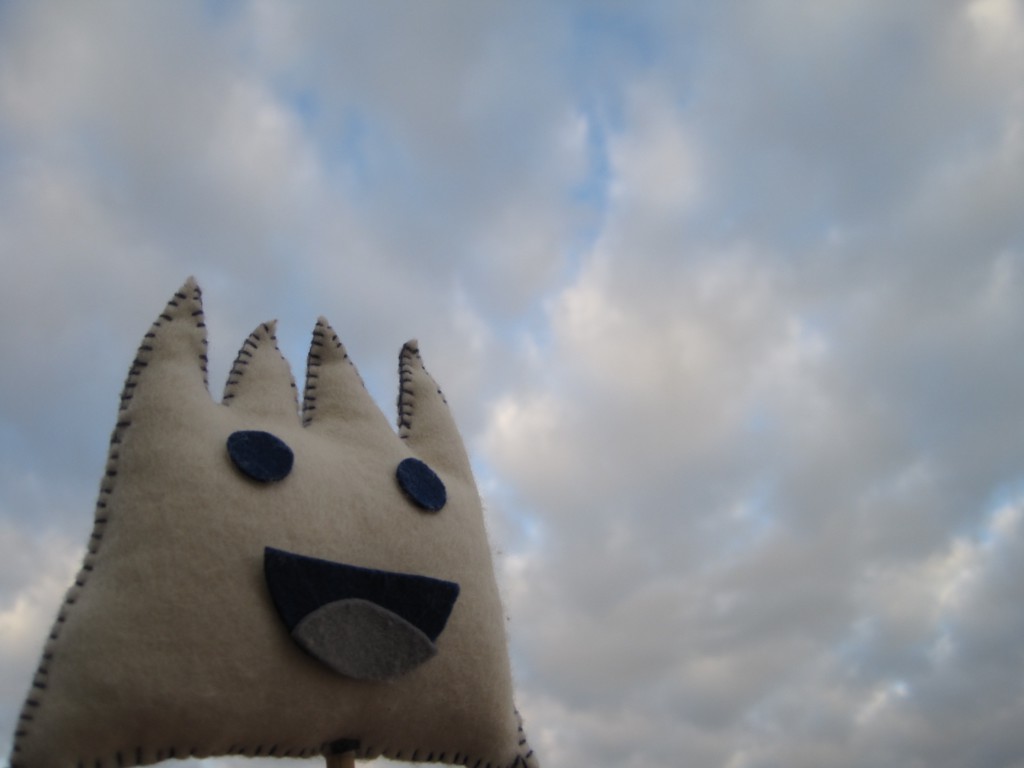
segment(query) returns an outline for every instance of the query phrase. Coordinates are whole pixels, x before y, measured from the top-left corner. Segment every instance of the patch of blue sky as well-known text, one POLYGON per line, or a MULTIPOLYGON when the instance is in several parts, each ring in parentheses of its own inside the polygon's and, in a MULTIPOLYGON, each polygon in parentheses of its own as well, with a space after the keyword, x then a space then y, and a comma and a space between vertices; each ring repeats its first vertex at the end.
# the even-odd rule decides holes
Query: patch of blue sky
POLYGON ((376 142, 381 142, 385 132, 374 127, 371 119, 365 113, 351 106, 344 111, 336 134, 329 137, 329 148, 326 154, 329 169, 344 169, 344 173, 350 184, 357 190, 365 189, 371 183, 372 165, 372 158, 376 153, 371 145, 376 142))
POLYGON ((602 232, 608 211, 611 185, 613 180, 609 150, 609 136, 607 127, 596 109, 584 107, 586 126, 586 170, 579 182, 572 187, 569 193, 571 201, 582 209, 582 214, 567 256, 574 271, 582 255, 591 250, 602 232))
POLYGON ((493 497, 505 493, 505 488, 500 474, 494 471, 488 462, 475 452, 471 450, 470 455, 471 467, 478 487, 482 494, 493 497))
POLYGON ((656 25, 652 24, 648 15, 628 6, 597 5, 585 5, 578 10, 573 19, 575 47, 573 53, 582 63, 592 66, 598 57, 612 56, 611 61, 616 64, 626 61, 633 65, 645 68, 653 66, 657 61, 659 50, 656 25))
POLYGON ((433 182, 438 181, 424 173, 423 166, 395 128, 370 112, 350 104, 328 120, 323 120, 317 136, 319 156, 328 175, 343 185, 352 195, 349 200, 353 203, 387 200, 389 209, 401 208, 413 213, 422 213, 424 219, 430 220, 431 212, 443 214, 444 196, 434 196, 433 182))
POLYGON ((578 100, 578 106, 587 116, 591 145, 595 145, 594 139, 625 130, 626 118, 624 99, 630 80, 645 69, 653 66, 657 58, 655 39, 650 27, 642 15, 605 8, 587 8, 574 15, 572 45, 564 62, 568 71, 571 90, 578 100))
POLYGON ((688 103, 692 78, 707 45, 704 32, 715 10, 713 4, 665 4, 642 6, 586 5, 573 16, 573 42, 571 64, 575 78, 575 91, 600 95, 606 120, 613 129, 622 129, 626 116, 622 98, 632 81, 648 76, 656 76, 663 86, 672 87, 681 98, 681 105, 688 103))
POLYGON ((984 548, 991 549, 997 547, 1007 537, 1014 534, 1020 535, 1020 520, 1024 515, 1024 474, 996 487, 991 493, 984 510, 976 525, 976 531, 973 538, 984 548))
POLYGON ((587 127, 587 174, 572 192, 574 201, 604 209, 606 203, 610 170, 608 147, 608 136, 624 131, 626 127, 625 107, 623 101, 630 75, 653 65, 657 57, 655 39, 650 26, 642 15, 606 7, 587 7, 576 13, 573 19, 573 42, 566 61, 572 93, 576 95, 578 108, 585 116, 587 127))
POLYGON ((214 23, 222 23, 228 20, 237 13, 239 9, 244 7, 245 3, 241 0, 202 0, 201 6, 204 17, 214 23))
POLYGON ((669 65, 680 76, 668 78, 662 85, 671 89, 680 109, 685 109, 692 99, 690 70, 700 54, 697 31, 701 28, 706 10, 686 9, 678 19, 672 11, 672 23, 665 26, 658 11, 588 6, 573 15, 573 40, 566 63, 572 92, 577 100, 576 107, 586 119, 586 172, 570 193, 572 201, 581 207, 583 215, 570 255, 570 266, 574 266, 582 255, 590 250, 601 234, 609 205, 613 174, 610 147, 614 137, 629 131, 628 95, 633 84, 669 65))
POLYGON ((471 467, 486 508, 490 504, 500 509, 503 518, 514 534, 514 538, 506 541, 506 552, 515 552, 535 548, 543 543, 544 529, 540 516, 533 512, 527 502, 514 492, 513 487, 480 456, 471 452, 471 467))
POLYGON ((292 111, 300 120, 303 125, 308 129, 316 125, 322 115, 322 101, 318 93, 313 88, 301 88, 288 91, 284 94, 285 101, 292 111))
POLYGON ((583 110, 586 123, 586 171, 581 180, 570 190, 573 201, 603 211, 607 205, 609 185, 611 178, 611 166, 609 154, 609 139, 607 127, 595 108, 584 105, 583 110))
MULTIPOLYGON (((576 106, 582 113, 586 128, 585 141, 585 169, 576 183, 567 190, 568 203, 575 209, 574 228, 560 257, 561 270, 556 281, 556 290, 560 290, 575 280, 584 264, 588 255, 592 253, 606 228, 611 203, 610 198, 613 176, 610 154, 611 130, 599 104, 586 100, 576 106)), ((546 318, 547 297, 543 297, 538 306, 538 317, 546 318)))
POLYGON ((366 192, 383 169, 379 166, 388 164, 387 160, 398 155, 397 150, 388 140, 389 131, 367 112, 353 104, 337 105, 312 87, 283 87, 278 88, 277 96, 299 122, 305 134, 316 145, 318 158, 327 177, 341 184, 350 192, 366 192))

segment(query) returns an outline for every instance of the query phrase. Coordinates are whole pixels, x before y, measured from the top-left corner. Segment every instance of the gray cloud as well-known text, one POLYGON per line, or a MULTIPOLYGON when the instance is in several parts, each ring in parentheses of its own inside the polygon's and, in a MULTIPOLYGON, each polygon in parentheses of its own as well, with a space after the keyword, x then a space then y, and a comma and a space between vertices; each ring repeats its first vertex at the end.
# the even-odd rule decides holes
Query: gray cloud
MULTIPOLYGON (((672 81, 657 75, 633 92, 622 133, 610 149, 619 195, 586 267, 551 309, 555 369, 533 391, 509 397, 495 413, 488 449, 537 511, 542 541, 518 571, 525 583, 557 585, 515 593, 532 683, 590 712, 569 764, 602 763, 599 734, 627 720, 637 702, 659 702, 674 718, 718 733, 717 752, 692 752, 697 764, 1003 764, 1019 757, 1014 740, 999 724, 1022 707, 1019 687, 983 673, 1015 667, 997 648, 1014 635, 995 630, 995 646, 975 658, 944 656, 987 622, 954 620, 949 599, 980 565, 993 557, 987 537, 1013 547, 1017 529, 985 532, 997 490, 1019 486, 1020 369, 1009 353, 1022 318, 1001 298, 1019 278, 1019 224, 1010 210, 1017 193, 1001 170, 1020 145, 1003 98, 1020 56, 1008 54, 990 76, 976 62, 994 63, 975 18, 940 14, 907 33, 921 39, 914 71, 892 82, 886 55, 858 67, 826 53, 839 33, 862 45, 866 34, 825 11, 807 30, 775 15, 762 24, 743 13, 741 34, 713 52, 707 92, 690 105, 674 95, 672 81), (1000 701, 1005 709, 986 724, 963 724, 964 707, 976 697, 1000 701), (858 110, 858 99, 881 110, 841 125, 814 118, 815 110, 858 110), (959 52, 969 63, 949 81, 952 39, 975 45, 959 52), (719 68, 756 55, 766 60, 731 80, 719 68), (883 108, 913 89, 923 91, 895 114, 883 108), (716 226, 715 213, 742 223, 742 232, 716 226), (981 742, 990 727, 999 746, 950 747, 981 742), (975 131, 996 141, 961 141, 975 131), (566 389, 552 396, 552 379, 566 389)), ((647 765, 684 763, 688 748, 668 759, 638 736, 630 755, 647 765)), ((859 10, 866 28, 891 31, 903 22, 859 10)))
POLYGON ((1024 199, 1024 19, 1014 2, 980 0, 965 4, 835 3, 811 9, 764 4, 541 7, 276 4, 63 7, 5 6, 0 16, 0 249, 10 269, 0 297, 11 332, 0 340, 5 366, 2 450, 0 626, 6 628, 0 727, 12 719, 85 527, 121 381, 139 336, 182 278, 195 271, 206 289, 216 391, 238 344, 255 323, 278 315, 283 345, 299 376, 314 317, 331 318, 380 402, 392 402, 397 346, 418 335, 474 450, 505 593, 520 704, 545 765, 729 766, 1012 765, 1024 760, 1019 601, 1023 503, 1024 365, 1020 358, 1024 237, 1017 200, 1024 199))

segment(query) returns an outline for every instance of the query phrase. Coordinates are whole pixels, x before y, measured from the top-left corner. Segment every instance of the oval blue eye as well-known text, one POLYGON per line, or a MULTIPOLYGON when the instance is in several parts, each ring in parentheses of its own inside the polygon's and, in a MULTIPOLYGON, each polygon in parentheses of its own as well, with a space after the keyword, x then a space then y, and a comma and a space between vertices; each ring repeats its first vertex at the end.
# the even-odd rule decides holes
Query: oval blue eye
POLYGON ((443 508, 446 502, 446 490, 444 484, 435 472, 426 463, 414 458, 407 458, 400 462, 396 471, 396 476, 399 484, 410 500, 426 511, 436 512, 443 508))
POLYGON ((293 452, 285 442, 271 433, 251 430, 234 432, 227 438, 227 450, 232 461, 245 475, 257 481, 267 483, 281 480, 289 474, 293 466, 294 460, 293 452))

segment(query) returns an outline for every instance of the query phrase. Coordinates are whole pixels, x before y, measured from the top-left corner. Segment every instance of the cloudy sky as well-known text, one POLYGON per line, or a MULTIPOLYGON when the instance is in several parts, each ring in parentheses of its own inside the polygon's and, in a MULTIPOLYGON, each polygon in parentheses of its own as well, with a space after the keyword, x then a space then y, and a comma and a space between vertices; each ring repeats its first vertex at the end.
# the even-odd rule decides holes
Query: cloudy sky
POLYGON ((284 351, 300 375, 316 315, 329 317, 385 410, 393 407, 399 346, 416 336, 464 431, 484 498, 507 609, 519 707, 545 767, 1024 767, 1024 55, 1024 5, 1014 0, 831 0, 827 2, 198 2, 0 3, 0 351, 0 748, 3 755, 44 637, 83 552, 121 385, 142 334, 188 274, 203 286, 211 341, 211 382, 222 382, 241 340, 258 322, 277 317, 284 351))

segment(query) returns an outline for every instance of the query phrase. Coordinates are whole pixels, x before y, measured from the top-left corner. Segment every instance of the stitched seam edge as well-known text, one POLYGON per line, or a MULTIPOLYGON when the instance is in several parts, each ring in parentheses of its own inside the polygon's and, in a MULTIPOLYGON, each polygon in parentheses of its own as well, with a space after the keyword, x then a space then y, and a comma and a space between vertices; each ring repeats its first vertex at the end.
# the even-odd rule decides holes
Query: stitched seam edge
MULTIPOLYGON (((152 340, 156 338, 158 329, 175 319, 165 310, 146 333, 129 370, 120 398, 116 424, 111 436, 105 468, 94 513, 94 523, 81 568, 76 575, 73 585, 68 589, 47 639, 28 694, 19 716, 10 757, 10 768, 24 768, 25 764, 17 758, 24 740, 29 734, 37 712, 42 706, 48 686, 49 666, 54 657, 64 623, 88 582, 96 561, 110 517, 109 500, 115 488, 120 456, 120 447, 132 421, 127 413, 141 374, 151 360, 153 349, 152 340)), ((192 300, 200 306, 191 315, 197 328, 204 329, 202 343, 206 347, 204 314, 201 305, 201 292, 197 285, 193 290, 192 300)), ((168 308, 179 306, 179 302, 189 300, 188 295, 178 291, 168 303, 168 308)), ((207 355, 204 350, 198 357, 205 382, 208 382, 207 355)))

